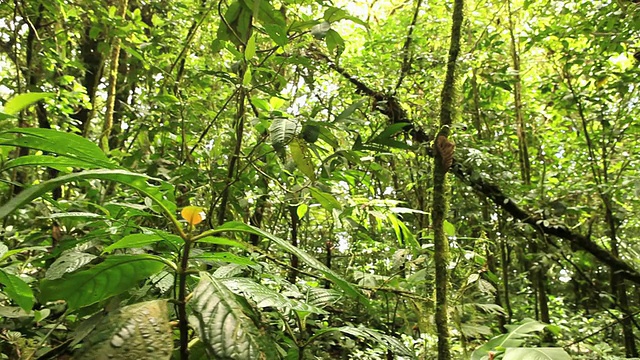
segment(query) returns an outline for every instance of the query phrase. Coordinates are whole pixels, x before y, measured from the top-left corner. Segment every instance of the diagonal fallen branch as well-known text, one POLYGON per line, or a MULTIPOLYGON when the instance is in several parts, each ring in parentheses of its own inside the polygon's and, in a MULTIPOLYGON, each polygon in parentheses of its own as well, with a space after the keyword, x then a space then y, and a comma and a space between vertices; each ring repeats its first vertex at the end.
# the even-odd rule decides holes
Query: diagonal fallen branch
MULTIPOLYGON (((595 243, 588 237, 574 232, 565 225, 561 224, 547 224, 540 217, 521 208, 496 185, 485 179, 471 168, 465 166, 460 162, 454 159, 454 163, 450 171, 461 181, 489 199, 516 219, 533 227, 537 230, 549 235, 564 239, 586 251, 605 264, 609 266, 623 277, 635 283, 640 285, 640 272, 626 262, 620 259, 604 248, 595 243)), ((408 123, 403 129, 406 134, 410 135, 415 142, 427 144, 432 140, 431 136, 416 126, 403 109, 399 100, 393 95, 373 90, 346 70, 335 63, 327 56, 316 49, 311 49, 309 56, 314 59, 324 61, 333 70, 340 74, 356 87, 356 93, 371 97, 375 103, 374 108, 388 117, 391 123, 408 123)), ((429 155, 434 156, 430 151, 429 155)))

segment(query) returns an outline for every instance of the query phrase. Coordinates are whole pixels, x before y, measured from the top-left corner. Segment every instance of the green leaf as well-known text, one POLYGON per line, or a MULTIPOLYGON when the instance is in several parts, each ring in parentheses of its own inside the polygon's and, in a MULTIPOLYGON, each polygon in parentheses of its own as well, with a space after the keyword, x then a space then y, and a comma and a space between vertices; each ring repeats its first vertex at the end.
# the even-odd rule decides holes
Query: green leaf
POLYGON ((31 289, 27 283, 19 277, 8 273, 0 268, 0 283, 4 286, 2 290, 5 294, 25 311, 30 312, 35 302, 35 298, 31 289))
POLYGON ((407 348, 402 341, 392 336, 387 335, 373 329, 361 327, 344 326, 342 327, 324 328, 316 332, 313 336, 318 336, 323 334, 337 331, 346 334, 353 336, 358 339, 364 339, 375 342, 389 349, 395 354, 413 359, 416 359, 415 352, 407 348))
POLYGON ((351 284, 308 253, 303 251, 284 240, 260 229, 256 227, 239 222, 232 221, 224 224, 216 228, 214 232, 241 232, 259 235, 269 239, 288 252, 296 256, 314 269, 321 272, 325 276, 337 285, 340 289, 353 298, 370 307, 370 301, 351 284))
POLYGON ((265 31, 274 42, 279 46, 285 46, 288 42, 287 31, 285 27, 275 24, 263 24, 265 31))
POLYGON ((275 10, 269 1, 265 0, 243 0, 246 7, 252 10, 253 15, 256 21, 264 25, 270 24, 279 26, 283 28, 286 26, 284 17, 279 11, 275 10))
POLYGON ((0 253, 0 263, 2 262, 11 256, 17 254, 24 252, 30 251, 33 252, 46 252, 48 251, 48 247, 42 246, 36 246, 19 248, 6 251, 6 246, 5 246, 0 249, 0 250, 4 250, 0 253))
POLYGON ((127 185, 134 189, 139 191, 150 198, 161 207, 167 216, 175 216, 176 206, 173 201, 173 186, 163 181, 149 177, 148 176, 123 170, 111 170, 99 169, 70 174, 54 178, 34 186, 29 187, 0 207, 0 220, 22 206, 40 196, 63 184, 74 181, 91 179, 110 180, 127 185), (147 184, 146 180, 152 180, 161 184, 158 186, 154 186, 147 184))
POLYGON ((235 299, 235 295, 219 280, 204 272, 200 272, 201 279, 194 291, 189 304, 193 312, 193 326, 197 329, 200 339, 205 345, 209 356, 213 358, 230 359, 273 359, 272 354, 266 354, 273 349, 261 337, 257 328, 250 318, 245 315, 241 307, 235 299))
POLYGON ((252 73, 251 68, 248 64, 247 66, 243 76, 242 83, 243 86, 247 87, 251 84, 252 78, 252 73))
POLYGON ((316 178, 315 173, 315 166, 311 160, 311 156, 306 146, 303 142, 298 139, 293 139, 289 144, 289 148, 293 159, 299 170, 308 178, 312 181, 315 181, 316 178))
POLYGON ((299 123, 296 119, 284 117, 277 117, 273 119, 273 120, 271 125, 269 129, 271 142, 274 147, 283 147, 289 143, 300 131, 301 127, 299 123))
MULTIPOLYGON (((100 319, 95 328, 82 342, 82 347, 73 359, 119 359, 123 360, 150 359, 170 359, 173 348, 173 332, 169 319, 167 299, 142 302, 126 306, 111 312, 106 316, 100 319)), ((91 326, 94 319, 90 319, 87 326, 91 326)))
POLYGON ((507 348, 504 356, 502 360, 571 360, 571 357, 563 348, 540 347, 542 348, 507 348))
POLYGON ((67 273, 71 273, 94 260, 97 256, 91 254, 74 251, 68 251, 59 256, 50 267, 46 270, 45 278, 49 280, 54 280, 62 277, 67 273))
POLYGON ((106 247, 103 251, 103 253, 109 253, 116 249, 131 248, 139 248, 156 243, 165 239, 158 234, 131 234, 124 237, 112 244, 106 247))
POLYGON ((445 234, 448 236, 455 236, 455 234, 456 230, 454 225, 448 221, 446 220, 444 220, 444 224, 443 225, 445 234))
POLYGON ((353 103, 343 111, 336 117, 335 122, 338 122, 343 121, 349 118, 355 111, 363 106, 363 104, 368 100, 366 99, 362 99, 353 103))
POLYGON ((40 284, 41 294, 40 298, 42 302, 57 300, 65 300, 70 310, 78 309, 98 302, 126 291, 136 286, 140 281, 162 270, 165 265, 162 259, 152 255, 114 255, 106 258, 105 261, 89 269, 67 274, 61 278, 53 280, 43 279, 40 284))
POLYGON ((335 209, 342 210, 342 207, 339 201, 332 195, 328 193, 324 192, 310 186, 309 190, 313 198, 319 202, 324 209, 331 211, 335 209))
POLYGON ((52 93, 33 92, 29 93, 18 94, 10 99, 5 103, 3 113, 11 115, 16 115, 22 110, 33 104, 34 104, 41 100, 46 98, 50 98, 56 95, 52 93))
POLYGON ((249 39, 247 43, 246 48, 244 52, 245 58, 248 61, 252 59, 255 56, 256 52, 256 39, 255 32, 249 39))
POLYGON ((294 299, 289 299, 280 293, 265 286, 257 283, 250 279, 244 278, 229 278, 221 280, 229 290, 238 295, 244 296, 252 300, 258 308, 273 307, 283 310, 290 311, 288 310, 302 311, 310 313, 323 314, 328 313, 319 307, 294 299))
POLYGON ((378 135, 367 142, 370 143, 379 144, 395 148, 406 149, 411 149, 411 146, 404 142, 393 139, 396 134, 403 131, 409 123, 396 123, 387 127, 378 135))
POLYGON ((103 167, 92 163, 77 159, 66 157, 58 157, 46 155, 27 155, 8 161, 1 170, 7 170, 19 166, 45 166, 53 168, 63 172, 70 172, 69 169, 71 168, 94 169, 103 167))
POLYGON ((207 236, 203 238, 199 238, 195 241, 199 243, 203 243, 219 245, 236 247, 247 250, 246 249, 246 247, 242 244, 234 240, 221 237, 207 236))
POLYGON ((245 257, 241 256, 228 252, 220 252, 210 253, 206 252, 194 256, 191 258, 203 261, 216 262, 225 262, 233 264, 244 265, 249 266, 257 264, 255 262, 245 257))
MULTIPOLYGON (((55 154, 76 160, 76 166, 81 167, 104 168, 113 169, 119 167, 110 161, 101 149, 94 143, 85 138, 75 134, 58 131, 52 129, 36 128, 16 128, 5 131, 0 134, 21 134, 11 139, 4 139, 0 138, 0 145, 25 147, 55 154)), ((48 157, 42 157, 43 165, 47 165, 48 157)), ((30 165, 38 165, 36 162, 30 165)))
POLYGON ((306 214, 308 210, 308 205, 306 204, 300 204, 297 208, 297 214, 298 218, 302 219, 306 214))
POLYGON ((370 26, 364 21, 356 17, 351 15, 346 11, 342 9, 334 7, 328 7, 325 11, 323 18, 329 22, 336 22, 345 19, 350 20, 367 28, 370 26))
POLYGON ((531 319, 525 319, 519 324, 504 325, 509 332, 495 337, 474 351, 471 356, 471 360, 481 360, 491 351, 512 347, 519 347, 523 342, 525 337, 531 336, 530 333, 533 332, 541 331, 548 325, 531 319))
POLYGON ((327 31, 325 40, 328 49, 330 53, 337 52, 337 56, 341 55, 345 49, 345 43, 343 38, 335 30, 331 29, 327 31))

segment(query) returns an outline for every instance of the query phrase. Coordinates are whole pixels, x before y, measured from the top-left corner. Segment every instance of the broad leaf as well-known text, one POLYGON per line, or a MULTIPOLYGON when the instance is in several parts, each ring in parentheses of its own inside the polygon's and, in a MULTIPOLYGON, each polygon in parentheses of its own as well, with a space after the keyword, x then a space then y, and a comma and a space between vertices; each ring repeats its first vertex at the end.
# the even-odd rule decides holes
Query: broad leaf
POLYGON ((473 360, 480 360, 490 352, 496 349, 502 349, 512 347, 519 347, 524 342, 523 338, 531 336, 532 331, 533 332, 541 331, 548 325, 531 319, 525 319, 519 324, 504 325, 509 332, 495 337, 473 352, 471 358, 473 360))
POLYGON ((82 348, 76 354, 75 359, 111 359, 134 360, 149 359, 168 360, 171 356, 173 348, 173 333, 169 320, 167 300, 154 300, 126 306, 110 313, 99 321, 94 330, 84 339, 82 348))
POLYGON ((275 117, 272 121, 269 131, 270 131, 270 137, 272 145, 277 148, 281 148, 288 144, 300 131, 301 127, 297 120, 295 119, 284 117, 275 117))
POLYGON ((268 355, 269 346, 261 337, 257 328, 250 318, 245 315, 240 305, 236 302, 234 294, 219 280, 214 278, 206 272, 200 272, 201 279, 198 285, 194 290, 192 298, 189 303, 194 315, 194 326, 198 331, 200 339, 205 345, 209 356, 213 358, 246 360, 255 359, 275 359, 268 355))
POLYGON ((0 220, 14 211, 40 196, 63 184, 74 181, 92 179, 109 180, 121 183, 139 191, 150 198, 161 207, 166 216, 174 216, 176 207, 173 201, 173 186, 163 181, 139 174, 124 170, 90 170, 82 172, 69 174, 52 179, 26 189, 2 206, 0 208, 0 220), (148 179, 160 182, 160 186, 154 186, 147 184, 148 179))
POLYGON ((245 245, 231 239, 220 237, 207 236, 207 237, 197 239, 196 242, 203 243, 219 245, 237 247, 243 249, 247 250, 246 249, 245 245))
POLYGON ((20 248, 9 250, 7 252, 8 247, 4 246, 0 246, 0 263, 5 260, 12 256, 20 253, 29 251, 34 252, 45 252, 49 249, 48 248, 44 246, 35 246, 20 248))
POLYGON ((115 255, 107 257, 105 261, 91 268, 72 273, 66 274, 61 278, 53 280, 42 280, 40 285, 42 302, 57 300, 66 300, 69 310, 74 310, 95 303, 126 291, 136 286, 138 282, 162 270, 165 265, 158 257, 151 255, 115 255))
POLYGON ((306 177, 312 181, 315 181, 315 167, 312 160, 309 151, 304 142, 298 139, 294 139, 290 142, 289 146, 291 153, 293 159, 298 168, 306 177))
POLYGON ((160 235, 156 234, 131 234, 124 237, 112 244, 106 247, 103 251, 103 253, 108 253, 114 251, 112 250, 127 248, 140 248, 164 240, 160 235))
POLYGON ((94 260, 97 256, 91 254, 74 251, 68 251, 59 256, 49 268, 46 272, 45 278, 49 280, 54 280, 62 277, 64 274, 73 272, 94 260))
POLYGON ((323 208, 329 211, 336 209, 341 210, 342 208, 340 203, 333 195, 319 190, 315 188, 311 187, 309 190, 313 198, 318 201, 323 208))
POLYGON ((239 222, 232 221, 226 223, 221 226, 216 228, 214 232, 237 232, 252 233, 269 239, 288 252, 295 255, 315 270, 319 271, 338 286, 342 290, 347 294, 369 307, 370 303, 368 299, 353 286, 352 284, 345 280, 311 255, 294 246, 288 242, 278 237, 264 231, 256 227, 239 222))
POLYGON ((571 360, 571 357, 564 349, 560 348, 540 347, 542 348, 507 348, 503 360, 571 360))
POLYGON ((250 266, 251 265, 256 265, 256 263, 248 258, 231 253, 227 252, 218 252, 212 253, 206 252, 197 255, 193 255, 192 259, 211 262, 225 262, 234 264, 250 266))
POLYGON ((33 104, 34 104, 41 100, 46 98, 50 98, 55 95, 51 93, 32 92, 28 93, 19 94, 15 96, 10 99, 5 103, 3 113, 11 115, 16 115, 22 110, 33 104))
POLYGON ((103 167, 92 162, 88 162, 79 159, 68 157, 58 157, 46 155, 27 155, 29 156, 24 156, 11 160, 4 165, 3 170, 7 170, 19 166, 47 166, 65 172, 69 172, 68 169, 71 168, 94 169, 103 167))
POLYGON ((355 337, 358 339, 364 339, 375 342, 386 347, 396 354, 413 359, 417 358, 414 351, 412 351, 405 346, 402 341, 394 337, 378 332, 377 330, 361 327, 343 326, 345 327, 333 328, 325 328, 318 331, 313 336, 318 336, 329 332, 338 331, 355 337))
POLYGON ((1 269, 0 270, 0 282, 3 286, 3 292, 12 300, 24 310, 27 312, 31 310, 34 304, 35 300, 32 290, 26 282, 16 275, 10 274, 1 269))
POLYGON ((301 311, 319 314, 326 314, 327 312, 320 308, 298 300, 288 298, 277 292, 263 285, 246 278, 230 278, 221 280, 227 288, 236 294, 241 295, 252 300, 258 308, 273 307, 280 309, 301 311))
MULTIPOLYGON (((15 128, 2 133, 18 134, 21 135, 10 139, 4 139, 0 140, 0 145, 17 146, 34 149, 56 154, 59 156, 75 159, 77 162, 75 166, 81 167, 83 163, 93 168, 104 168, 113 169, 118 167, 116 164, 109 160, 102 150, 94 143, 85 138, 75 134, 63 132, 51 129, 39 128, 15 128)), ((49 160, 42 157, 43 165, 49 160)))
POLYGON ((357 101, 356 101, 344 110, 336 117, 335 122, 338 122, 346 120, 358 109, 364 105, 367 100, 366 99, 362 99, 357 101))

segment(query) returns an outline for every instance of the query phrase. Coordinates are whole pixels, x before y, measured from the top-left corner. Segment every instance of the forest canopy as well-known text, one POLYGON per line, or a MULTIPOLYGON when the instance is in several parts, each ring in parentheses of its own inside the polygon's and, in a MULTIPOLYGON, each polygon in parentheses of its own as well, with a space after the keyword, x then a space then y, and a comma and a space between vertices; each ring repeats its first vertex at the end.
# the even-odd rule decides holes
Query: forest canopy
POLYGON ((614 359, 639 357, 640 311, 640 5, 637 1, 421 0, 152 0, 15 0, 0 3, 0 358, 5 359, 474 359, 614 359))

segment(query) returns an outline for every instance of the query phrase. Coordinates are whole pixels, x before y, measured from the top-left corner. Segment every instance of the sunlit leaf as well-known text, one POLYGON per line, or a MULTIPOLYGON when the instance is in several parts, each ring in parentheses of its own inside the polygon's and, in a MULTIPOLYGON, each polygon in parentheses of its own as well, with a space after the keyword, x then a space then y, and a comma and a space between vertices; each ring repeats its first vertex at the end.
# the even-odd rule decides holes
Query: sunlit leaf
POLYGON ((50 93, 34 92, 29 93, 25 93, 19 94, 15 96, 10 99, 5 103, 3 113, 11 115, 15 115, 22 110, 35 103, 46 98, 50 98, 55 96, 55 94, 50 93))
POLYGON ((304 143, 298 139, 293 139, 289 144, 291 155, 299 170, 308 178, 312 181, 315 181, 316 178, 315 173, 315 167, 311 159, 311 155, 309 151, 304 143))
POLYGON ((90 179, 110 180, 127 185, 134 189, 139 191, 150 198, 161 207, 166 216, 172 215, 175 211, 175 205, 173 201, 173 186, 163 181, 140 174, 124 170, 108 170, 101 169, 97 170, 89 170, 77 173, 73 173, 55 178, 30 187, 24 190, 0 207, 0 219, 5 217, 17 209, 23 206, 27 203, 61 185, 69 182, 90 179), (152 180, 161 184, 158 186, 151 185, 146 182, 152 180))
POLYGON ((502 360, 571 360, 572 358, 564 349, 560 348, 541 347, 539 348, 507 348, 504 356, 502 360))
MULTIPOLYGON (((10 130, 5 131, 0 134, 15 134, 15 137, 8 139, 0 138, 0 145, 25 147, 50 153, 75 160, 72 166, 82 168, 102 168, 113 169, 118 167, 115 163, 108 159, 104 152, 94 143, 83 137, 75 134, 44 128, 15 128, 10 130)), ((43 156, 39 158, 42 166, 49 166, 51 162, 50 158, 43 156)), ((27 160, 13 160, 16 161, 26 161, 31 165, 37 165, 38 157, 32 157, 27 160)))

